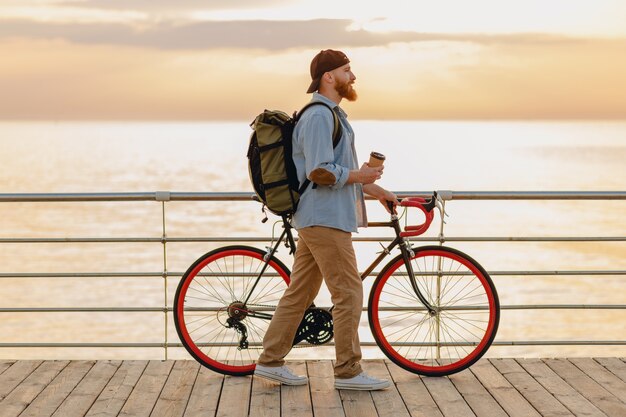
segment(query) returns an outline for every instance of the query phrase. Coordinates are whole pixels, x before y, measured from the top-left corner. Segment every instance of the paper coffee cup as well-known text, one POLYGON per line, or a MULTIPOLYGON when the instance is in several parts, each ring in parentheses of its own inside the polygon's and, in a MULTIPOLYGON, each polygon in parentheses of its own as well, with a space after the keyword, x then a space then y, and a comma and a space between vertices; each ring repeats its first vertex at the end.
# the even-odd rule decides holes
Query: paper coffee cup
POLYGON ((371 152, 370 154, 370 158, 368 164, 371 167, 376 167, 381 166, 384 162, 386 157, 382 154, 377 152, 371 152))

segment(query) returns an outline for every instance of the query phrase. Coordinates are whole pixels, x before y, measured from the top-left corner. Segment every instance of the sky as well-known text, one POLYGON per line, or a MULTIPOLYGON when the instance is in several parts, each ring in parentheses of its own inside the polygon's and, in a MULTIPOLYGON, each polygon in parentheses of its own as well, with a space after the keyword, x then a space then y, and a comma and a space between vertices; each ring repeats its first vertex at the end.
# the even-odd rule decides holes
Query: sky
POLYGON ((266 107, 291 112, 308 102, 309 62, 318 51, 329 48, 342 50, 351 58, 359 100, 341 105, 353 119, 396 120, 626 119, 626 0, 487 0, 459 1, 386 0, 382 2, 305 0, 0 0, 0 120, 250 120, 266 107))

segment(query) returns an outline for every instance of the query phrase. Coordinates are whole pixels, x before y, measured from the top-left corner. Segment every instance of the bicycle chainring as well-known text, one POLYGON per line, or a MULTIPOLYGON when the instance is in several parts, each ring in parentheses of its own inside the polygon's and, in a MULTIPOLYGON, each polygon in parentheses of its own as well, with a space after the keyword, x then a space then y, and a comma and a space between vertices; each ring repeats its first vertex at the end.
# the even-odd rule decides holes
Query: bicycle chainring
POLYGON ((333 326, 332 315, 329 311, 319 308, 314 307, 306 310, 306 311, 296 333, 293 344, 294 346, 305 340, 312 345, 319 345, 327 343, 333 339, 333 326))

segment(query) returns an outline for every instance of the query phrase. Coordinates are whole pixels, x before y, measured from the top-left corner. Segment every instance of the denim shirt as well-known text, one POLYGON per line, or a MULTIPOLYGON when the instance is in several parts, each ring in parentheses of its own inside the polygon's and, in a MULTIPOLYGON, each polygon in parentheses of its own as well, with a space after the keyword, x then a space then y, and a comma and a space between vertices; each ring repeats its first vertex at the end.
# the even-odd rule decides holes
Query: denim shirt
POLYGON ((311 183, 302 195, 292 222, 296 229, 317 225, 335 228, 348 232, 356 232, 358 227, 367 227, 367 222, 362 185, 357 183, 346 184, 350 170, 359 169, 354 140, 354 133, 347 119, 347 114, 333 101, 318 93, 314 93, 311 101, 321 101, 333 108, 338 117, 342 127, 342 137, 334 150, 332 140, 334 124, 332 115, 326 106, 312 106, 304 112, 296 125, 293 135, 293 158, 301 186, 315 169, 321 168, 333 174, 336 182, 331 185, 318 185, 315 189, 311 183))

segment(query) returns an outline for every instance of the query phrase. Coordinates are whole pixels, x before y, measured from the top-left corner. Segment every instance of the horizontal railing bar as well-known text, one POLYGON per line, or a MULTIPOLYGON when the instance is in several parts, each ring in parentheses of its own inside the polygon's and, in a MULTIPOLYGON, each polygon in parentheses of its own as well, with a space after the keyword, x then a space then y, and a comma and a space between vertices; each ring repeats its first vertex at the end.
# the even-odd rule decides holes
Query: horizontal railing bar
MULTIPOLYGON (((0 309, 0 313, 15 312, 21 313, 26 312, 169 312, 173 311, 173 307, 63 307, 4 307, 0 309)), ((545 309, 600 309, 617 310, 626 309, 626 304, 530 304, 528 305, 501 305, 500 310, 522 310, 545 309)), ((426 310, 425 307, 379 307, 378 311, 417 311, 426 310)), ((488 307, 474 306, 460 306, 456 307, 446 307, 441 310, 486 310, 488 307)), ((197 308, 187 308, 185 311, 211 312, 222 311, 224 307, 201 307, 197 308)), ((254 308, 254 311, 274 311, 274 308, 266 307, 254 308)), ((317 307, 324 309, 331 309, 328 305, 327 307, 317 307)), ((361 311, 368 311, 367 307, 363 307, 361 311)))
MULTIPOLYGON (((64 202, 117 201, 252 201, 254 193, 246 192, 180 192, 158 191, 156 192, 102 193, 8 193, 0 194, 0 202, 64 202)), ((626 200, 626 191, 592 191, 588 192, 546 191, 513 191, 503 192, 481 191, 452 191, 444 190, 438 192, 447 200, 626 200)), ((432 195, 432 191, 397 191, 394 193, 400 197, 427 197, 432 195)))
POLYGON ((0 243, 160 243, 164 241, 170 241, 169 239, 155 238, 131 238, 133 237, 125 238, 91 238, 88 237, 84 238, 0 238, 0 243))
MULTIPOLYGON (((177 238, 169 237, 163 238, 157 237, 153 238, 131 237, 107 238, 86 237, 82 238, 0 238, 0 243, 183 243, 206 242, 222 243, 235 242, 273 242, 272 238, 268 237, 183 237, 177 238)), ((602 237, 593 236, 591 237, 445 237, 444 242, 621 242, 626 241, 626 236, 602 237)), ((389 237, 356 237, 351 240, 358 242, 372 242, 391 241, 395 238, 389 237)), ((434 237, 423 237, 419 238, 410 238, 411 241, 439 242, 441 239, 434 237)), ((299 240, 295 236, 294 240, 299 240)))
MULTIPOLYGON (((131 277, 163 277, 164 273, 162 272, 116 272, 94 273, 85 273, 77 272, 75 273, 0 273, 0 278, 100 278, 131 277)), ((168 276, 177 276, 175 273, 167 273, 168 276)), ((178 276, 182 276, 182 273, 178 273, 178 276)))
MULTIPOLYGON (((61 342, 57 343, 21 343, 0 343, 0 348, 106 348, 148 348, 183 347, 182 343, 65 343, 61 342)), ((601 346, 621 346, 626 345, 626 340, 538 340, 534 341, 528 340, 501 341, 495 340, 491 346, 555 346, 578 345, 601 346)), ((206 344, 206 346, 218 346, 237 347, 238 343, 217 343, 213 344, 206 344)), ((363 341, 360 346, 369 347, 377 347, 377 343, 363 341)), ((403 346, 423 346, 432 344, 408 343, 404 343, 403 346)), ((327 346, 334 346, 334 341, 324 345, 327 346)), ((448 344, 440 343, 441 347, 448 344)), ((255 346, 252 342, 249 346, 255 346)))
MULTIPOLYGON (((500 310, 521 310, 544 309, 613 309, 617 310, 622 309, 626 309, 626 304, 522 304, 518 305, 500 305, 500 310)), ((378 311, 417 311, 426 310, 426 307, 379 307, 378 311)), ((445 307, 441 309, 446 311, 451 310, 487 310, 488 306, 457 306, 455 307, 445 307)), ((364 307, 362 311, 367 311, 368 307, 364 307)), ((330 307, 319 307, 328 309, 330 307)))
MULTIPOLYGON (((451 200, 570 200, 574 199, 579 200, 617 200, 626 199, 626 191, 604 191, 580 192, 550 191, 540 192, 535 191, 519 192, 520 191, 502 192, 479 191, 475 192, 470 191, 460 192, 450 191, 451 200)), ((403 195, 401 192, 396 195, 403 195)))
MULTIPOLYGON (((626 236, 622 237, 606 237, 593 236, 589 237, 444 237, 445 242, 525 242, 617 242, 626 241, 626 236)), ((431 241, 439 241, 439 238, 427 238, 431 241)), ((416 239, 412 238, 409 240, 413 241, 416 239)))
MULTIPOLYGON (((7 307, 5 308, 0 308, 0 313, 13 312, 13 313, 34 312, 50 313, 51 312, 159 312, 161 313, 166 312, 171 312, 173 308, 169 307, 166 309, 163 307, 38 307, 34 308, 26 307, 7 307)), ((214 310, 206 310, 210 312, 214 310)))
POLYGON ((553 341, 494 341, 491 346, 538 346, 545 345, 543 346, 552 345, 556 346, 559 345, 626 345, 626 340, 621 341, 617 340, 609 340, 593 341, 589 340, 571 341, 562 341, 557 340, 553 341))
MULTIPOLYGON (((95 348, 151 348, 164 348, 166 345, 165 343, 96 343, 98 342, 90 343, 68 343, 61 342, 57 343, 0 343, 0 348, 44 348, 42 347, 59 348, 64 347, 71 348, 78 347, 95 348)), ((167 347, 178 347, 183 345, 181 344, 172 344, 168 343, 167 347)))
MULTIPOLYGON (((0 274, 0 278, 75 278, 79 277, 83 278, 122 277, 162 277, 165 275, 169 277, 182 277, 184 272, 113 272, 91 273, 74 272, 72 273, 22 273, 4 272, 0 274)), ((489 276, 551 276, 555 275, 562 276, 580 276, 584 275, 599 276, 626 275, 626 270, 594 270, 564 271, 555 270, 553 271, 488 271, 489 276)), ((232 276, 243 277, 253 277, 258 275, 254 273, 219 273, 201 273, 200 276, 215 276, 228 277, 232 276)), ((468 273, 458 272, 445 272, 444 276, 461 276, 468 275, 468 273)), ((428 273, 418 273, 417 276, 436 276, 437 272, 430 272, 428 273)), ((368 276, 377 276, 380 271, 374 271, 368 276)), ((277 273, 268 273, 263 276, 278 276, 277 273)), ((406 276, 407 272, 395 274, 401 276, 406 276)))

